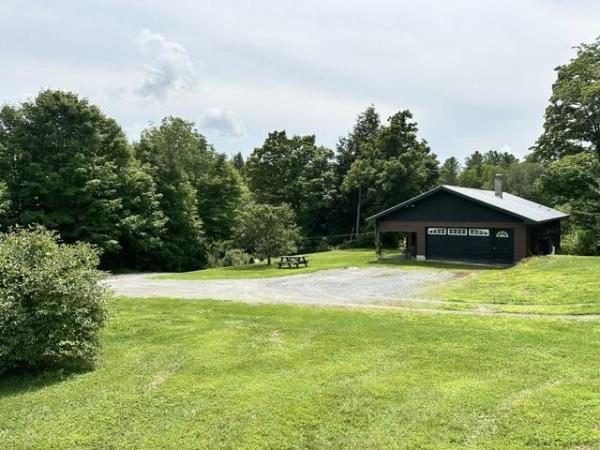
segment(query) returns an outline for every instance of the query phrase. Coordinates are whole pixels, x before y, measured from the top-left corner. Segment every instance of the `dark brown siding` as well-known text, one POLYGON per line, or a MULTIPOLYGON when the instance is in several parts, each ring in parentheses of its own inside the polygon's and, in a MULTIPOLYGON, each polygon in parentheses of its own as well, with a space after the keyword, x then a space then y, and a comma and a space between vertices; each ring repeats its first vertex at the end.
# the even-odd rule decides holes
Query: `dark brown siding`
POLYGON ((515 262, 527 256, 527 232, 525 224, 518 222, 459 222, 421 221, 398 221, 380 220, 378 224, 380 232, 391 231, 412 231, 417 232, 417 255, 426 255, 426 227, 432 227, 495 228, 512 228, 514 231, 514 252, 515 262))
POLYGON ((462 222, 466 221, 489 222, 506 222, 521 221, 513 216, 505 212, 499 211, 489 206, 483 205, 469 199, 464 198, 456 194, 442 190, 434 193, 427 197, 382 216, 380 220, 393 221, 426 221, 433 218, 436 220, 446 222, 462 222))

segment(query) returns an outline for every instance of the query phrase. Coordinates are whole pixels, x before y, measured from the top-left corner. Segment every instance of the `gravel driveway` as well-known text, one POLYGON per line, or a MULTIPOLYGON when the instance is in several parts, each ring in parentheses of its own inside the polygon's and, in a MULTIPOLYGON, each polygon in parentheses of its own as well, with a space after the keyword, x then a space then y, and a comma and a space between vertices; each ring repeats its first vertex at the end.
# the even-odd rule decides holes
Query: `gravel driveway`
POLYGON ((449 271, 412 270, 350 267, 351 268, 327 270, 312 273, 260 279, 208 280, 159 280, 151 279, 151 274, 119 275, 110 277, 106 284, 112 287, 117 295, 140 297, 158 296, 197 299, 234 300, 252 302, 319 304, 347 304, 351 305, 375 303, 383 301, 394 301, 409 300, 414 297, 416 292, 431 284, 452 279, 455 275, 449 271))

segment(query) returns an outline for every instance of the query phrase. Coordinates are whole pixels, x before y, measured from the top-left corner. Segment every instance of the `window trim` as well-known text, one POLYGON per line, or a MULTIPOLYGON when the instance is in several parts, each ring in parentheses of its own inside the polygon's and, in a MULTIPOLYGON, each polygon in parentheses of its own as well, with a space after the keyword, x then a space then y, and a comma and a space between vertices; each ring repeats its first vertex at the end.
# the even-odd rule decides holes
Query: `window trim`
POLYGON ((461 236, 467 236, 468 232, 467 228, 458 228, 454 227, 452 228, 448 228, 447 231, 447 235, 452 236, 458 237, 461 236))
POLYGON ((498 238, 509 238, 510 236, 510 234, 505 230, 500 230, 499 232, 498 230, 495 237, 498 238))
POLYGON ((490 235, 490 229, 486 228, 469 228, 468 235, 471 237, 489 237, 490 235))
POLYGON ((439 236, 443 235, 447 235, 447 229, 444 227, 428 227, 427 230, 427 234, 430 235, 435 235, 439 236))

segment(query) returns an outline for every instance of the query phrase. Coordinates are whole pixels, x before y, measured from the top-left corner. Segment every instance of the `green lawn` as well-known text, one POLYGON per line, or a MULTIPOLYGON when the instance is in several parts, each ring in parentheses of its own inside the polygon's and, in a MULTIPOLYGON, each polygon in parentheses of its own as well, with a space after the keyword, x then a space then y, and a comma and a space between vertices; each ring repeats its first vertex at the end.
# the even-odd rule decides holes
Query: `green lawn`
POLYGON ((532 311, 527 305, 539 305, 543 308, 554 308, 558 312, 580 311, 585 312, 600 312, 600 258, 594 257, 566 256, 549 256, 532 258, 508 269, 486 271, 466 276, 461 279, 448 283, 430 291, 429 295, 448 301, 505 304, 514 305, 503 310, 522 311, 532 311))
POLYGON ((296 269, 278 269, 275 259, 270 267, 265 263, 260 263, 244 266, 207 269, 154 277, 161 279, 195 280, 210 279, 265 278, 315 272, 315 271, 353 266, 363 267, 396 266, 409 269, 416 268, 444 268, 452 270, 459 270, 468 269, 481 270, 486 268, 475 268, 471 266, 437 263, 420 262, 399 258, 399 252, 389 251, 384 252, 384 259, 377 261, 374 249, 354 249, 350 250, 338 250, 308 254, 306 255, 309 261, 308 267, 300 267, 296 269))
POLYGON ((242 449, 246 448, 299 449, 466 448, 477 449, 600 448, 600 323, 595 321, 412 314, 384 311, 326 309, 279 305, 258 305, 166 299, 120 299, 114 306, 113 318, 103 336, 104 348, 96 371, 77 374, 56 373, 0 377, 0 449, 54 449, 87 448, 105 449, 152 448, 242 449))

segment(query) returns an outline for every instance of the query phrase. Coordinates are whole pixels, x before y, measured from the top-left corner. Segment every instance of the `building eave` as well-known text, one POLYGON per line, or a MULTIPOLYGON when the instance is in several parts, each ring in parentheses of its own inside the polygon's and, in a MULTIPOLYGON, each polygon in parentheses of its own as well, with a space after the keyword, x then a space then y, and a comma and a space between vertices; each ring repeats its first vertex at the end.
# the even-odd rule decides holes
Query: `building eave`
POLYGON ((569 217, 569 215, 565 213, 563 215, 542 220, 536 220, 526 216, 521 215, 510 210, 463 193, 459 192, 444 185, 440 185, 432 189, 392 207, 371 216, 364 220, 370 222, 378 219, 406 206, 424 199, 441 190, 481 205, 495 210, 511 216, 527 224, 534 224, 536 225, 559 220, 563 220, 569 217))

